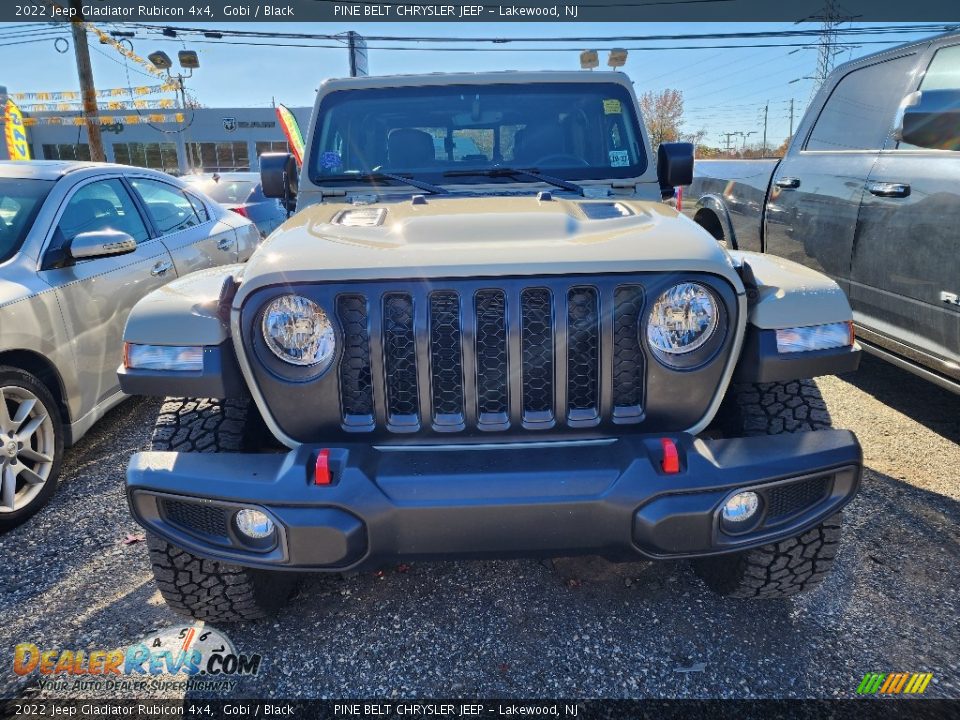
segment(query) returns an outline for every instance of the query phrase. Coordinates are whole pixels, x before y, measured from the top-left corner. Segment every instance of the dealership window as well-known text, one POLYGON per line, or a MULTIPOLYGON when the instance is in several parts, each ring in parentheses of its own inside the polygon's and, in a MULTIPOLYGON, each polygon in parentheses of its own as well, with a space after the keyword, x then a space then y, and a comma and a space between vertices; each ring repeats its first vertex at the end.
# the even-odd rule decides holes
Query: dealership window
POLYGON ((114 143, 113 147, 115 162, 132 166, 143 167, 175 173, 178 169, 177 149, 175 143, 114 143))
POLYGON ((51 160, 68 160, 91 161, 89 145, 85 144, 42 144, 42 151, 44 159, 51 160))
POLYGON ((211 172, 250 171, 250 163, 247 143, 242 141, 222 142, 214 143, 210 142, 190 143, 188 147, 188 155, 192 169, 211 172))
POLYGON ((259 163, 259 158, 263 153, 274 152, 279 152, 286 153, 290 152, 289 146, 286 141, 259 141, 255 143, 255 151, 259 163))

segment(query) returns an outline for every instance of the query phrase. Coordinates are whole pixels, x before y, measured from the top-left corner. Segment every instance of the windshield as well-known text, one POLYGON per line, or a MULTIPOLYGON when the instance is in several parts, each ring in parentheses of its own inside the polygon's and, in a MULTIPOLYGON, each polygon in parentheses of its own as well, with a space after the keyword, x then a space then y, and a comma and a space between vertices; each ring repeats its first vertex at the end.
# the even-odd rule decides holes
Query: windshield
MULTIPOLYGON (((315 183, 358 182, 361 176, 378 172, 407 175, 433 183, 494 182, 483 170, 506 167, 541 170, 544 174, 566 179, 606 179, 636 177, 644 172, 646 160, 633 100, 627 89, 617 83, 543 83, 533 84, 465 85, 365 89, 333 92, 323 99, 319 111, 320 126, 312 148, 311 177, 315 183), (449 176, 456 170, 456 181, 449 176)), ((530 177, 500 176, 497 182, 537 181, 530 177)))
POLYGON ((55 181, 31 179, 2 178, 0 182, 0 262, 6 261, 18 251, 29 231, 38 212, 55 181))
POLYGON ((252 181, 231 180, 221 179, 217 182, 211 178, 201 178, 203 179, 187 180, 191 186, 203 193, 218 203, 239 204, 248 202, 257 183, 252 181))

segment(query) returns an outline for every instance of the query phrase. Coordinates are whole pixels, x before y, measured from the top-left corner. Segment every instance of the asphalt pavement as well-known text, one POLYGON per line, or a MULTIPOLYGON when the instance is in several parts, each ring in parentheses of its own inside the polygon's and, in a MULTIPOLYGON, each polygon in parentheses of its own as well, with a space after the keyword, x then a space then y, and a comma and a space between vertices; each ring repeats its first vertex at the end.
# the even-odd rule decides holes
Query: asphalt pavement
MULTIPOLYGON (((845 511, 844 538, 834 574, 812 593, 781 601, 732 601, 712 595, 684 562, 612 564, 597 558, 431 563, 392 566, 379 573, 307 578, 286 608, 273 620, 222 627, 240 652, 263 655, 259 675, 237 679, 225 696, 318 697, 852 697, 866 672, 933 672, 927 697, 960 697, 960 399, 882 362, 866 357, 857 374, 819 381, 837 426, 855 430, 863 444, 867 469, 859 497, 845 511)), ((0 697, 99 697, 97 691, 41 689, 36 671, 20 677, 13 672, 13 647, 31 642, 40 648, 109 649, 126 646, 185 621, 167 609, 155 589, 139 527, 130 519, 123 492, 124 468, 131 453, 146 446, 159 402, 133 399, 112 412, 68 454, 55 500, 27 525, 0 537, 0 655, 0 697)), ((182 697, 182 689, 152 692, 155 697, 182 697)), ((207 693, 188 688, 188 697, 207 693)))

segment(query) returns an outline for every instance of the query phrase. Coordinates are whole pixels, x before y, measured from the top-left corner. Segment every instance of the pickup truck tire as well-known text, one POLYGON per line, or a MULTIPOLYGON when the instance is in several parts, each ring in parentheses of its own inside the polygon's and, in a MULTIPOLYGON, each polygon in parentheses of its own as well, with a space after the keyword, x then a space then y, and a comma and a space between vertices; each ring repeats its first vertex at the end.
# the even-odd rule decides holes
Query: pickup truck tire
POLYGON ((22 525, 49 502, 55 492, 63 456, 65 431, 59 405, 46 385, 31 373, 13 367, 0 365, 0 476, 0 534, 22 525))
MULTIPOLYGON (((693 564, 694 570, 710 588, 721 595, 737 598, 781 598, 791 596, 815 586, 827 576, 832 568, 840 540, 842 517, 837 513, 798 537, 790 538, 739 553, 696 560, 693 564)), ((813 380, 805 379, 785 383, 735 384, 730 386, 713 427, 727 437, 742 437, 827 429, 831 428, 831 418, 818 387, 813 380)))
MULTIPOLYGON (((168 606, 180 614, 209 622, 231 622, 255 620, 274 614, 286 601, 298 583, 298 574, 254 569, 199 557, 148 531, 146 536, 152 568, 159 589, 168 606)), ((253 452, 261 449, 268 434, 256 408, 249 399, 216 399, 168 398, 161 407, 155 426, 151 445, 153 450, 189 452, 253 452)))

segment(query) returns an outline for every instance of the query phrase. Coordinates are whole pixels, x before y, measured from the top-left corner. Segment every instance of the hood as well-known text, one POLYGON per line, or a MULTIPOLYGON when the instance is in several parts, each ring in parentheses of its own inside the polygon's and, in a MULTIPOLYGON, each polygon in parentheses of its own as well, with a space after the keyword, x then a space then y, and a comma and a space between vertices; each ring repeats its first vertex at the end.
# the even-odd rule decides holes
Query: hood
POLYGON ((709 272, 726 277, 739 291, 742 287, 728 255, 705 230, 662 203, 609 199, 602 200, 496 196, 472 197, 428 196, 424 199, 360 205, 343 203, 314 205, 302 210, 273 233, 250 259, 237 301, 253 289, 267 285, 332 280, 359 280, 687 270, 709 272))

